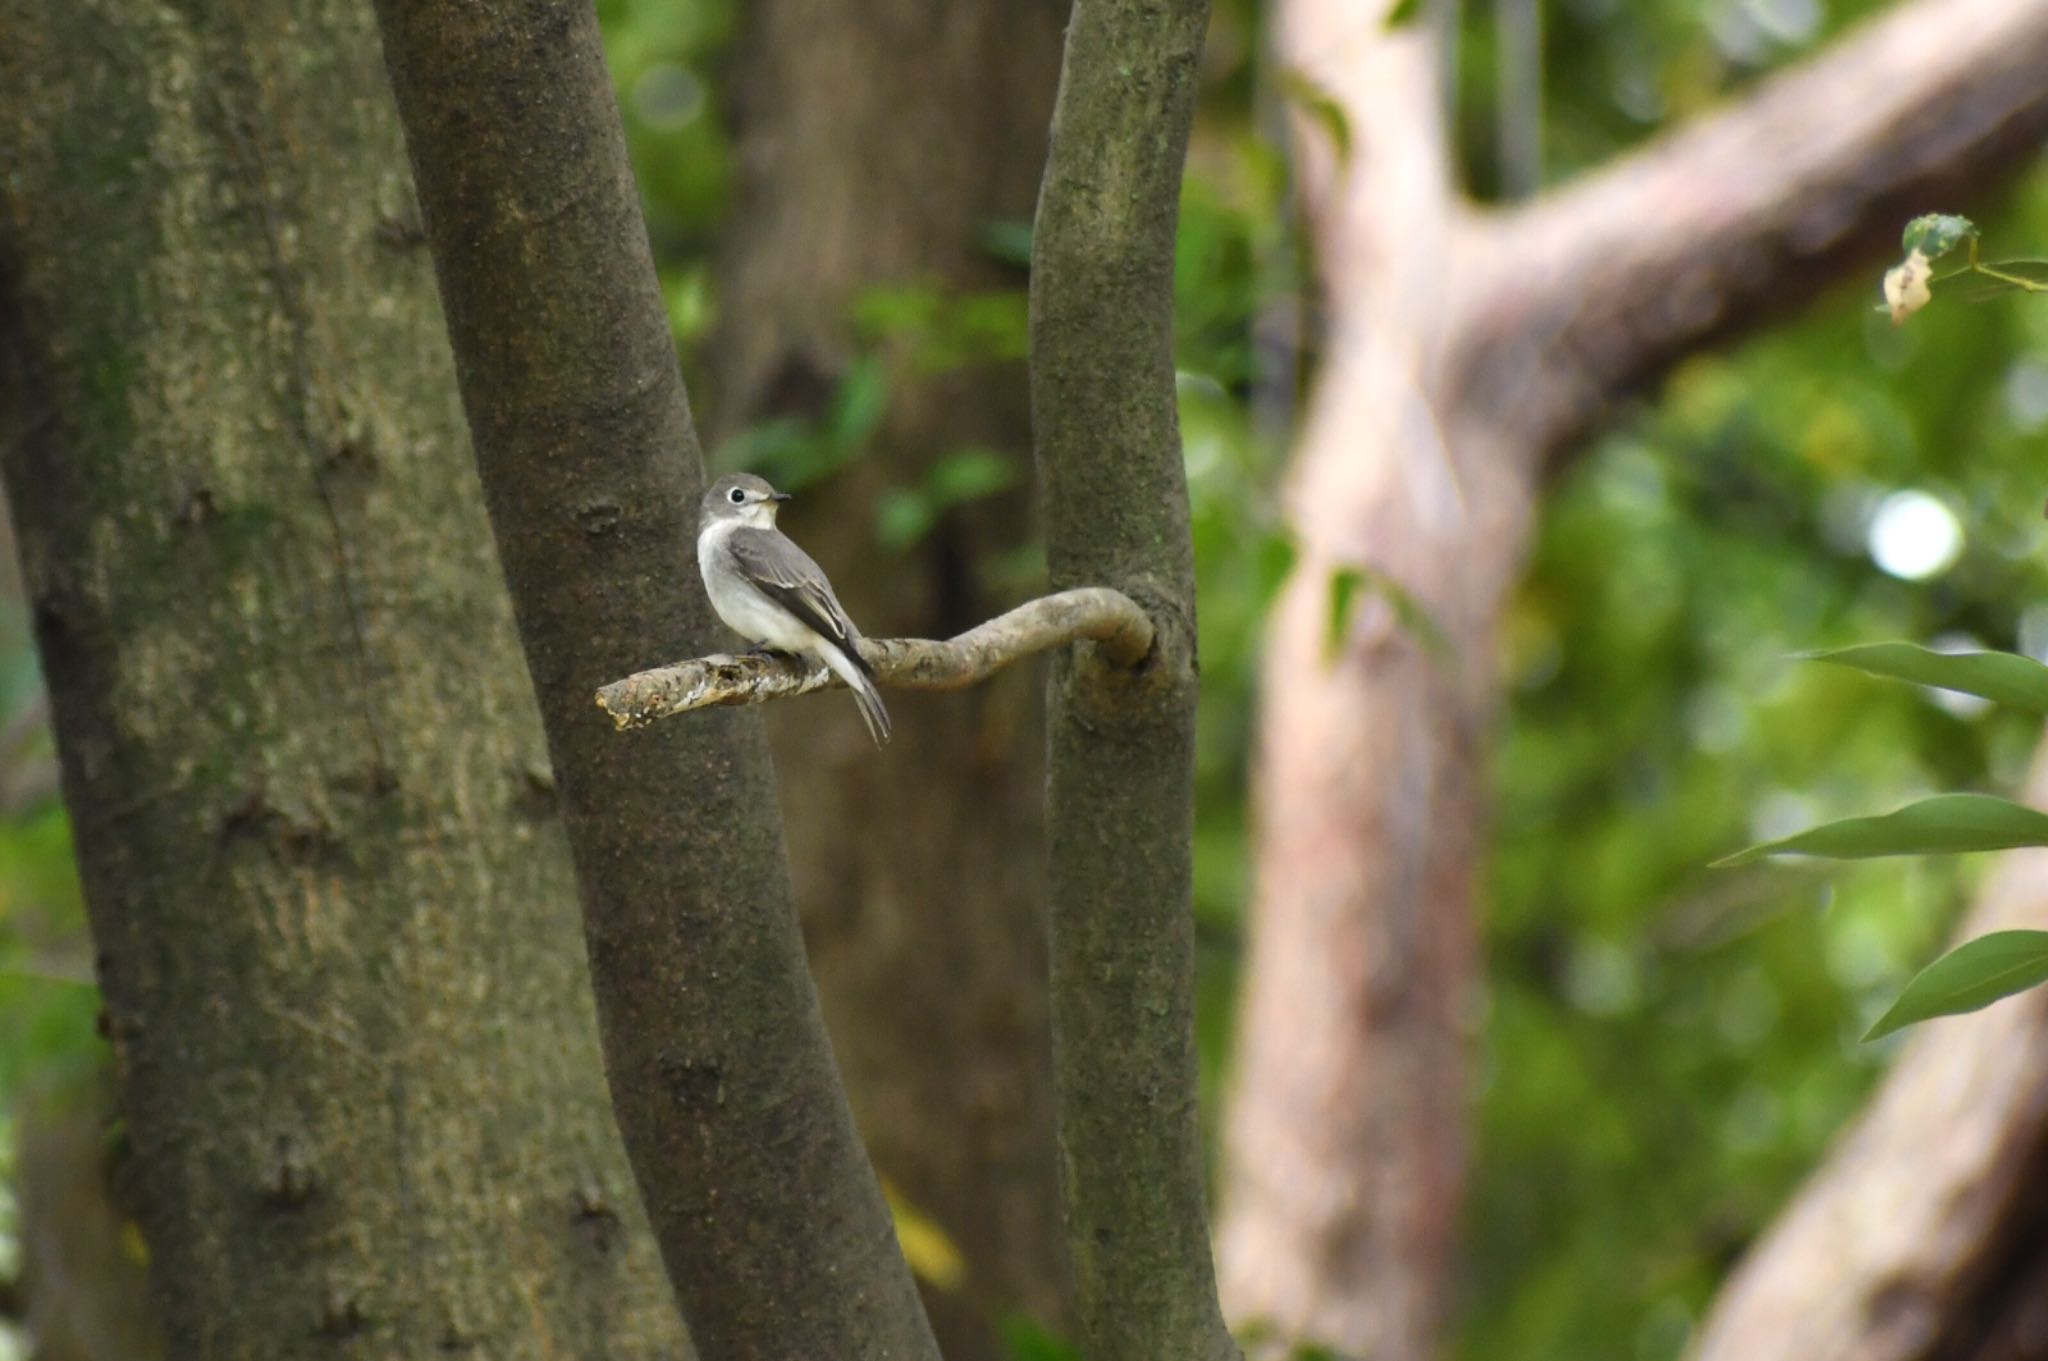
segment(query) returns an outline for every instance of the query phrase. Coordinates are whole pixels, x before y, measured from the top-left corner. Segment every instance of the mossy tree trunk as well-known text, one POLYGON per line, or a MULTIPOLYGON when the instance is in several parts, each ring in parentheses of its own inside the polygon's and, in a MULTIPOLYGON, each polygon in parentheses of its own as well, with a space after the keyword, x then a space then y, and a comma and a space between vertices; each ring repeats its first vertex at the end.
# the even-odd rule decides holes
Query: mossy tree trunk
POLYGON ((0 20, 0 142, 8 147, 0 257, 0 446, 53 709, 147 1241, 173 1357, 679 1357, 685 1348, 604 1095, 571 878, 541 737, 488 538, 371 13, 355 0, 247 7, 3 0, 0 20))
POLYGON ((678 1358, 685 1347, 603 1091, 572 877, 543 744, 469 459, 444 332, 369 8, 355 0, 249 6, 0 0, 0 449, 51 699, 153 1273, 173 1357, 678 1358))
MULTIPOLYGON (((933 374, 922 359, 931 338, 864 335, 855 310, 879 290, 913 290, 951 311, 1011 294, 1022 339, 1024 271, 990 254, 988 226, 1029 219, 1042 165, 1067 4, 1057 0, 760 0, 747 6, 734 78, 741 185, 722 251, 720 328, 704 349, 712 440, 770 420, 824 420, 857 362, 878 357, 886 373, 887 411, 859 455, 833 476, 800 489, 781 521, 825 566, 853 617, 874 636, 948 637, 1019 602, 1018 581, 1000 571, 1031 540, 1029 415, 1023 363, 986 354, 933 374), (915 544, 892 549, 876 531, 886 495, 919 488, 938 463, 967 449, 998 452, 1015 468, 1007 490, 949 511, 915 544)), ((989 1318, 1019 1309, 1062 1331, 1069 1326, 1057 1201, 1046 1001, 1042 667, 1018 666, 967 692, 892 699, 899 721, 889 749, 878 756, 843 699, 770 706, 768 730, 781 767, 805 772, 780 789, 806 942, 860 1127, 883 1175, 962 1250, 966 1279, 925 1291, 945 1354, 954 1361, 996 1354, 989 1318)))

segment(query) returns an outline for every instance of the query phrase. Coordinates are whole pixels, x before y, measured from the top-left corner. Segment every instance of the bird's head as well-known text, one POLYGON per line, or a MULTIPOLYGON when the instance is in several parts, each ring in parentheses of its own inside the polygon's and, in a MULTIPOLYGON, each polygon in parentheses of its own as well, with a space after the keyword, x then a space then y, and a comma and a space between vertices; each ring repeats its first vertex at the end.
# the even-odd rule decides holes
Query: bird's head
POLYGON ((758 528, 773 528, 781 503, 790 499, 789 495, 777 491, 761 477, 747 473, 735 473, 720 478, 703 494, 702 509, 705 525, 728 520, 758 528))

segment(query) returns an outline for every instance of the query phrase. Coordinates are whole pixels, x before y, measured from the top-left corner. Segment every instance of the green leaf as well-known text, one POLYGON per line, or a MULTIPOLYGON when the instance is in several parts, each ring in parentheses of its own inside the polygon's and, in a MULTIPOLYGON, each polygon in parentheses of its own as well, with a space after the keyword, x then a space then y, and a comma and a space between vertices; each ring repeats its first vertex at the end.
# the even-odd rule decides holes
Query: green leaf
POLYGON ((949 454, 935 463, 926 476, 925 483, 929 493, 944 508, 1006 490, 1018 480, 1019 470, 1016 460, 988 448, 970 447, 949 454))
POLYGON ((1348 114, 1333 95, 1298 72, 1291 72, 1283 77, 1282 88, 1284 94, 1300 106, 1330 136, 1340 166, 1348 161, 1352 140, 1348 114))
POLYGON ((886 548, 899 552, 907 550, 923 539, 937 522, 938 508, 920 491, 899 489, 886 492, 877 505, 875 531, 878 541, 886 548))
POLYGON ((998 1328, 1005 1351, 1012 1361, 1079 1361, 1079 1352, 1070 1344, 1029 1318, 1019 1315, 1013 1315, 999 1320, 998 1328))
POLYGON ((1902 237, 1903 250, 1908 254, 1918 251, 1930 260, 1940 258, 1965 240, 1979 235, 1975 226, 1968 218, 1949 214, 1927 214, 1909 221, 1902 237))
POLYGON ((1367 574, 1355 566, 1340 566, 1331 573, 1329 588, 1329 607, 1324 644, 1325 663, 1333 662, 1341 652, 1359 589, 1367 582, 1367 574))
POLYGON ((1257 599, 1262 603, 1269 603, 1276 597, 1288 574, 1292 571, 1297 555, 1294 541, 1284 533, 1268 532, 1259 538, 1254 556, 1255 578, 1257 582, 1257 599))
POLYGON ((1387 601, 1399 625, 1440 661, 1453 659, 1456 647, 1423 602, 1393 579, 1373 570, 1352 565, 1344 565, 1332 570, 1325 640, 1325 661, 1333 661, 1341 650, 1361 593, 1376 594, 1387 601))
POLYGON ((946 511, 958 505, 1005 490, 1016 483, 1019 475, 1017 460, 990 449, 971 447, 953 452, 938 460, 927 472, 921 484, 914 488, 899 488, 886 493, 877 506, 875 531, 878 540, 891 551, 907 551, 929 534, 946 511))
POLYGON ((1456 650, 1454 643, 1424 602, 1392 578, 1376 575, 1373 582, 1389 601, 1401 626, 1440 661, 1449 662, 1455 660, 1456 650))
POLYGON ((1874 675, 1975 695, 2005 706, 2048 716, 2048 667, 2021 655, 1992 651, 1941 653, 1907 642, 1884 642, 1810 654, 1809 659, 1848 667, 1874 675))
POLYGON ((1385 27, 1390 30, 1406 26, 1417 20, 1423 12, 1424 6, 1422 0, 1399 0, 1385 20, 1385 27))
POLYGON ((874 355, 865 355, 855 360, 848 368, 835 391, 829 423, 829 438, 833 449, 843 457, 852 455, 864 445, 886 415, 889 400, 886 374, 882 361, 874 355))
POLYGON ((1932 963, 1915 976, 1889 1010, 1862 1037, 1868 1042, 1908 1026, 1935 1017, 1968 1013, 2048 980, 2048 930, 2004 930, 1971 939, 1932 963))
POLYGON ((1717 868, 1747 864, 1765 856, 1792 853, 1840 859, 1855 859, 1902 855, 1988 851, 2048 844, 2048 814, 1991 796, 1972 794, 1950 794, 1931 797, 1886 815, 1854 818, 1824 824, 1783 839, 1752 846, 1713 863, 1717 868))
POLYGON ((999 262, 1028 268, 1031 255, 1033 224, 1028 218, 994 219, 983 224, 979 233, 980 244, 985 252, 999 262))

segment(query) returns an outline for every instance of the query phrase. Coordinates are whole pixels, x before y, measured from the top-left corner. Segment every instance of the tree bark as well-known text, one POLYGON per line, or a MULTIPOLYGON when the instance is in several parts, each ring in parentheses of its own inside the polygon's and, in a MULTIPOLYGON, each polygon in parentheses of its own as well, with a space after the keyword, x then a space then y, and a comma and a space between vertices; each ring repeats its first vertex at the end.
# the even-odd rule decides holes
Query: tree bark
POLYGON ((1289 507, 1301 549, 1269 631, 1256 793, 1255 903, 1227 1140, 1218 1263, 1231 1316, 1395 1361, 1434 1353, 1463 1180, 1463 1022, 1473 966, 1472 863, 1483 832, 1482 771, 1496 696, 1491 649, 1500 607, 1517 578, 1542 476, 1604 419, 1618 397, 1651 382, 1685 352, 1760 324, 1867 261, 1915 209, 1955 203, 2023 161, 2048 127, 2048 6, 2028 0, 1926 0, 1891 14, 1722 112, 1511 213, 1483 214, 1458 199, 1450 178, 1431 40, 1422 28, 1385 28, 1387 6, 1284 0, 1276 23, 1280 60, 1344 111, 1350 149, 1340 157, 1321 121, 1297 118, 1303 180, 1330 317, 1325 359, 1289 479, 1289 507), (1438 648, 1408 633, 1387 598, 1364 591, 1329 662, 1330 593, 1347 570, 1394 583, 1428 613, 1448 645, 1438 648))
MULTIPOLYGON (((988 1319, 1019 1309, 1064 1332, 1071 1319, 1058 1221, 1045 974, 1040 668, 1033 665, 956 696, 921 698, 906 707, 889 750, 878 758, 844 704, 776 705, 768 726, 778 762, 806 774, 781 788, 805 937, 860 1128, 882 1173, 959 1245, 969 1273, 958 1291, 925 1291, 946 1354, 958 1361, 997 1354, 988 1319)), ((993 258, 983 242, 989 223, 1028 219, 1042 165, 1066 4, 1058 0, 761 0, 746 6, 733 82, 740 185, 720 261, 720 326, 701 356, 710 377, 707 428, 714 444, 763 421, 818 418, 862 348, 850 315, 861 297, 880 288, 921 288, 942 299, 1023 288, 1022 272, 993 258)), ((988 358, 933 374, 900 344, 885 344, 888 410, 861 456, 793 501, 782 522, 828 569, 851 615, 872 635, 947 636, 1015 604, 1017 587, 992 569, 1031 543, 1026 390, 1022 363, 988 358), (974 447, 1015 459, 1015 488, 948 513, 926 538, 902 553, 882 550, 873 526, 882 494, 919 485, 941 458, 974 447)))
POLYGON ((1116 666, 1096 648, 1080 646, 1056 657, 1049 692, 1048 808, 1053 1054, 1066 1229, 1085 1351, 1092 1361, 1169 1357, 1222 1361, 1239 1354, 1220 1317, 1209 1245, 1194 1047, 1191 853, 1197 680, 1194 561, 1176 407, 1172 280, 1179 193, 1208 6, 1205 0, 1077 0, 1072 13, 1033 239, 1031 305, 1032 417, 1042 481, 1051 586, 1109 585, 1144 605, 1155 625, 1152 652, 1136 667, 1116 666))
POLYGON ((473 4, 444 0, 379 0, 385 51, 421 196, 487 504, 547 735, 579 881, 613 1102, 674 1284, 698 1347, 714 1358, 936 1358, 936 1350, 833 1063, 793 909, 766 745, 755 714, 723 711, 621 737, 590 702, 598 685, 680 651, 709 650, 713 620, 689 559, 703 472, 633 185, 594 13, 584 0, 473 4))
POLYGON ((596 1071, 597 1035, 545 754, 467 458, 443 333, 368 9, 350 0, 233 7, 5 0, 0 10, 0 143, 9 147, 0 221, 0 452, 53 710, 151 1269, 172 1358, 447 1357, 675 1358, 685 1346, 596 1071))

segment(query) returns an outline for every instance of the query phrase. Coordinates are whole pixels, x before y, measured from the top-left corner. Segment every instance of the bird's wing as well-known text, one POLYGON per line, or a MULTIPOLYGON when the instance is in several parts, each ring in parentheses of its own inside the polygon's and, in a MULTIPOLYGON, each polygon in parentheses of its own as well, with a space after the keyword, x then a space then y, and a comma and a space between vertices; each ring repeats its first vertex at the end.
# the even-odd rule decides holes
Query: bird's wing
POLYGON ((799 546, 778 531, 743 526, 729 535, 726 545, 743 577, 825 639, 837 645, 863 674, 872 674, 856 643, 861 635, 839 603, 824 572, 799 546))

